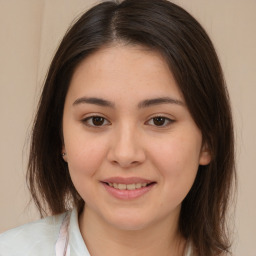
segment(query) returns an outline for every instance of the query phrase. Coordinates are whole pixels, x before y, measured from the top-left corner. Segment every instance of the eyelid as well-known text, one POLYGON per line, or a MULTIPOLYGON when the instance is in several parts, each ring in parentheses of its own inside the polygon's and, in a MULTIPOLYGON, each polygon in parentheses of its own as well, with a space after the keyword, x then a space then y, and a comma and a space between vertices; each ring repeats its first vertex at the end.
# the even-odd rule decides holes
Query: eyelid
MULTIPOLYGON (((81 122, 85 125, 89 127, 96 128, 100 128, 111 125, 111 122, 105 117, 99 114, 90 114, 90 116, 87 116, 82 119, 81 122), (91 120, 97 117, 104 119, 104 121, 102 125, 97 125, 89 124, 88 121, 91 120), (106 123, 107 121, 107 125, 106 123)), ((145 123, 146 124, 159 128, 165 128, 169 126, 173 123, 175 122, 175 120, 169 117, 168 117, 164 114, 156 114, 148 119, 145 123), (165 120, 165 123, 167 120, 167 124, 162 125, 148 124, 155 118, 160 118, 158 117, 166 119, 165 120)))
POLYGON ((163 114, 157 114, 159 115, 155 115, 148 119, 148 121, 146 121, 146 124, 150 124, 148 123, 155 118, 160 118, 158 117, 164 118, 167 122, 168 120, 168 124, 160 126, 159 126, 152 124, 150 125, 158 128, 165 128, 169 126, 173 123, 175 122, 175 120, 169 117, 165 117, 167 116, 163 114))
POLYGON ((92 114, 89 116, 84 117, 81 121, 83 124, 89 127, 97 128, 101 128, 107 126, 111 124, 109 120, 101 115, 97 114, 92 114), (104 120, 104 124, 106 120, 108 124, 99 125, 99 126, 91 124, 88 124, 88 120, 92 120, 93 118, 97 118, 95 117, 103 118, 104 120))

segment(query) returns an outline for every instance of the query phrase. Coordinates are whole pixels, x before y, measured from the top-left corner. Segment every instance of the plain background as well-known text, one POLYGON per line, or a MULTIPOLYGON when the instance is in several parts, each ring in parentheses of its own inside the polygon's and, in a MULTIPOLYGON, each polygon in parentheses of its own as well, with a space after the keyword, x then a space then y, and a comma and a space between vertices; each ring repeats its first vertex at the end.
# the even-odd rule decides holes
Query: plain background
MULTIPOLYGON (((84 11, 100 1, 90 0, 21 0, 0 0, 0 118, 0 232, 35 219, 39 218, 33 205, 27 206, 30 199, 26 186, 25 177, 30 131, 41 87, 51 59, 62 37, 72 21, 84 11)), ((256 174, 254 162, 256 157, 255 151, 256 145, 256 113, 256 102, 255 98, 256 92, 256 0, 177 0, 173 2, 183 7, 198 19, 212 39, 223 67, 231 99, 235 122, 237 144, 236 148, 239 185, 235 222, 233 251, 235 255, 256 256, 255 244, 256 240, 256 174)))

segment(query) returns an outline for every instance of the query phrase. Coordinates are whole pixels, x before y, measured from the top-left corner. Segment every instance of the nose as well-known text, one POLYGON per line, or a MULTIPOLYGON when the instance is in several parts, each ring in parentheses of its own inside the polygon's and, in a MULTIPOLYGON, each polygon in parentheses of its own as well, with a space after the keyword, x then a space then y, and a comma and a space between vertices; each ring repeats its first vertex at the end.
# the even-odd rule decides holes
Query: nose
POLYGON ((124 125, 114 132, 111 143, 110 150, 109 148, 107 159, 113 164, 118 165, 123 168, 127 168, 132 167, 139 165, 145 161, 146 155, 142 145, 141 137, 137 130, 127 125, 124 125))

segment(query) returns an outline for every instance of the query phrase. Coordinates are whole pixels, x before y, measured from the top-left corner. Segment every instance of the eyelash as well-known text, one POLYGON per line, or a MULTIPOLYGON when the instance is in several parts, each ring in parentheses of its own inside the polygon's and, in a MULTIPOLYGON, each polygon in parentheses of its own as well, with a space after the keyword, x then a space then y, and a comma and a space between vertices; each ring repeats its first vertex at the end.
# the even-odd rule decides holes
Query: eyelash
POLYGON ((154 122, 154 120, 156 120, 158 118, 164 119, 164 125, 159 125, 159 126, 155 124, 151 124, 151 125, 156 127, 163 128, 167 127, 173 123, 175 121, 171 119, 161 115, 157 115, 159 116, 155 116, 149 119, 150 120, 145 123, 149 123, 150 121, 154 122))
MULTIPOLYGON (((81 122, 87 126, 95 128, 100 128, 107 125, 110 125, 110 122, 105 118, 104 117, 95 115, 96 116, 91 116, 87 117, 81 121, 81 122), (103 119, 103 124, 102 125, 96 125, 91 122, 93 122, 93 118, 98 118, 103 119), (107 123, 108 124, 104 124, 106 121, 107 123), (91 124, 89 123, 90 121, 91 123, 91 124)), ((160 118, 164 119, 164 125, 159 125, 151 124, 149 125, 161 128, 167 127, 173 123, 175 121, 171 119, 161 115, 159 115, 151 118, 145 123, 148 124, 150 123, 150 121, 154 122, 154 119, 160 118)))
POLYGON ((82 120, 82 124, 83 123, 87 126, 92 127, 99 128, 105 125, 104 124, 107 120, 109 126, 110 122, 105 118, 104 117, 95 115, 96 116, 92 116, 86 117, 86 118, 82 120), (93 118, 98 118, 103 119, 103 124, 104 125, 99 125, 89 124, 90 121, 93 122, 93 118))

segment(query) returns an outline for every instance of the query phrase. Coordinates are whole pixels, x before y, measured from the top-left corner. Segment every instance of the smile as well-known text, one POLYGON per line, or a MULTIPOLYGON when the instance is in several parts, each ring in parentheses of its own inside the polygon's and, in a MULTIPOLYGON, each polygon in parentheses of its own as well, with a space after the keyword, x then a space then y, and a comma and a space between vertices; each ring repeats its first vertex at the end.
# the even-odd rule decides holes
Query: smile
POLYGON ((135 177, 126 178, 120 177, 113 177, 102 181, 101 182, 108 193, 112 196, 118 199, 127 200, 136 199, 146 194, 153 189, 154 185, 158 184, 154 181, 144 179, 135 177))
POLYGON ((110 186, 120 190, 134 190, 139 189, 143 187, 145 187, 151 183, 137 183, 129 184, 113 183, 106 183, 110 186))

